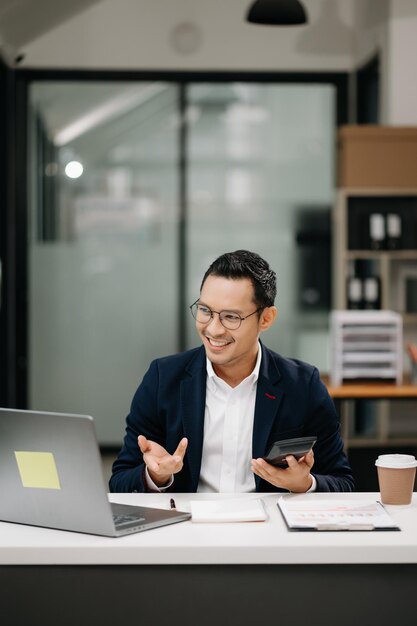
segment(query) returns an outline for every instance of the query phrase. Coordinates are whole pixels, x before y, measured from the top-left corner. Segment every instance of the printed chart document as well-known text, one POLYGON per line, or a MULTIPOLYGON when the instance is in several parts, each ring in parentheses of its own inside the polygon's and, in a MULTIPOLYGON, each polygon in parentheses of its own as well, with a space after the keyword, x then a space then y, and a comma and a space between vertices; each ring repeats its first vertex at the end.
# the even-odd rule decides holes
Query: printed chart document
POLYGON ((299 531, 334 531, 344 530, 348 531, 387 530, 401 530, 389 515, 379 501, 347 500, 311 500, 281 497, 277 504, 289 529, 299 531))
POLYGON ((246 522, 265 521, 268 517, 263 503, 261 499, 232 499, 226 500, 191 500, 190 503, 192 518, 192 522, 246 522))

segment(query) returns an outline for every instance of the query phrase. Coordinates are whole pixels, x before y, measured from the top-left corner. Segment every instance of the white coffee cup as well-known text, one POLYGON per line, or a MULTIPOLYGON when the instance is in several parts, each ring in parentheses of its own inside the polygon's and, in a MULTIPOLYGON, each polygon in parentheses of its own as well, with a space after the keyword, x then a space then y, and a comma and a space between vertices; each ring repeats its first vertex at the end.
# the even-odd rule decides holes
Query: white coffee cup
POLYGON ((410 504, 412 499, 413 490, 417 465, 417 461, 414 456, 403 454, 387 454, 379 456, 375 463, 377 467, 378 477, 382 503, 387 504, 410 504))

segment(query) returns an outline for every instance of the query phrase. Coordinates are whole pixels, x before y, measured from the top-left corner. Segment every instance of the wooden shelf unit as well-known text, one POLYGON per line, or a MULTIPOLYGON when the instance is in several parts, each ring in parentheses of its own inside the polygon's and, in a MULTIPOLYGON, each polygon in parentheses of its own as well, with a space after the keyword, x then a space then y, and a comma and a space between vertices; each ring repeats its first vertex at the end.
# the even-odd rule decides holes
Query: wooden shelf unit
MULTIPOLYGON (((333 290, 333 309, 347 309, 347 280, 349 276, 349 264, 357 260, 370 260, 378 264, 378 272, 381 283, 381 309, 388 309, 404 313, 401 309, 401 303, 395 302, 397 291, 394 283, 396 264, 405 263, 415 265, 417 272, 417 249, 382 250, 378 251, 363 249, 348 249, 349 198, 361 198, 378 199, 416 197, 415 207, 416 211, 415 219, 416 237, 417 242, 417 188, 392 189, 388 188, 344 188, 338 190, 336 205, 332 215, 333 247, 332 251, 333 267, 332 284, 333 290)), ((411 323, 413 318, 408 316, 407 323, 411 323)))
POLYGON ((332 386, 329 382, 329 376, 321 376, 323 382, 326 386, 330 395, 334 399, 350 400, 359 399, 417 399, 417 384, 412 383, 408 374, 404 376, 403 384, 388 383, 385 381, 353 381, 345 382, 339 386, 332 386))
MULTIPOLYGON (((417 188, 343 188, 338 191, 337 201, 333 216, 333 306, 337 309, 347 309, 347 281, 349 274, 349 264, 357 260, 371 260, 377 265, 381 288, 381 308, 402 312, 404 328, 404 340, 413 339, 417 330, 417 312, 404 313, 402 303, 398 301, 398 285, 395 281, 398 275, 398 269, 401 264, 411 264, 417 266, 417 250, 412 249, 386 250, 377 251, 360 249, 348 249, 348 210, 349 198, 356 197, 376 198, 417 196, 417 188)), ((392 400, 409 399, 417 399, 417 385, 412 384, 406 374, 402 385, 391 384, 384 381, 371 382, 365 381, 346 381, 338 387, 327 385, 330 395, 340 403, 340 411, 341 427, 346 449, 377 446, 398 447, 417 444, 417 425, 416 435, 404 437, 390 436, 390 421, 394 419, 390 405, 392 400), (372 399, 378 401, 378 406, 374 436, 363 436, 353 433, 351 404, 360 399, 372 399)))
POLYGON ((339 386, 334 386, 330 384, 328 375, 320 377, 326 386, 331 397, 336 401, 340 401, 340 412, 341 430, 345 445, 345 449, 382 446, 392 447, 413 446, 417 445, 417 436, 389 436, 389 423, 391 418, 389 411, 389 400, 417 400, 417 384, 413 384, 407 373, 401 385, 384 381, 353 381, 345 382, 339 386), (352 435, 349 411, 349 404, 360 399, 382 400, 382 408, 377 418, 377 427, 375 436, 352 435))

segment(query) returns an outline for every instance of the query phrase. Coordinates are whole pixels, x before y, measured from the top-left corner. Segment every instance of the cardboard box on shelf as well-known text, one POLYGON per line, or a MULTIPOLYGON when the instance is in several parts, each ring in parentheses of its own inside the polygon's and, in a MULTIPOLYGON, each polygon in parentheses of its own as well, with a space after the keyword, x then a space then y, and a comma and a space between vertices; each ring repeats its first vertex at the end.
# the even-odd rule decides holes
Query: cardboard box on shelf
POLYGON ((338 186, 346 188, 417 188, 417 127, 393 127, 374 125, 348 125, 340 127, 338 138, 338 186))

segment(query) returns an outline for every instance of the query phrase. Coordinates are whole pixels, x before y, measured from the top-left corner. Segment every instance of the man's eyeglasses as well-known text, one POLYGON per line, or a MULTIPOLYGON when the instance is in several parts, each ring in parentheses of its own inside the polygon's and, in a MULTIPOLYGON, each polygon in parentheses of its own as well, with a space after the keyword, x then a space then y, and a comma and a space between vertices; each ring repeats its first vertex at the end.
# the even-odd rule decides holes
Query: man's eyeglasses
POLYGON ((265 307, 260 307, 250 314, 245 317, 241 317, 237 312, 225 310, 218 312, 211 310, 207 305, 200 304, 198 300, 190 306, 191 312, 196 321, 203 324, 207 324, 212 320, 214 312, 218 315, 220 323, 227 329, 231 330, 235 330, 239 328, 244 320, 261 311, 265 307))

